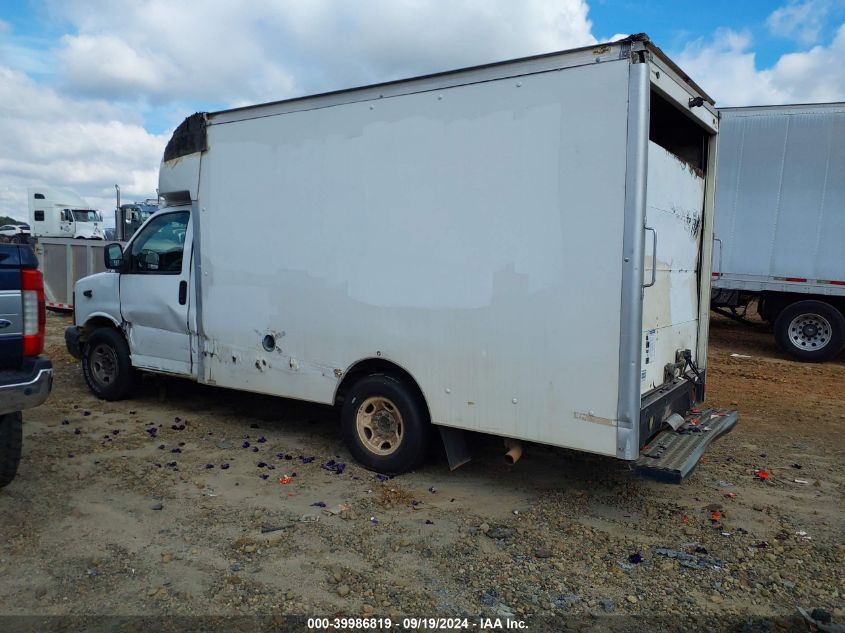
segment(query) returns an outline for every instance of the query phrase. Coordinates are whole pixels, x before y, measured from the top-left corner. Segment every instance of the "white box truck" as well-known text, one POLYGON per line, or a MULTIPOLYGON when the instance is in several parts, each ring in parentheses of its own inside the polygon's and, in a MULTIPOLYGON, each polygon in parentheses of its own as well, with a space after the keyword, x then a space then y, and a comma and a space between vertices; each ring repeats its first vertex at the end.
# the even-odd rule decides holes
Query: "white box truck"
POLYGON ((732 316, 742 315, 755 300, 759 316, 773 324, 775 339, 781 350, 804 362, 824 362, 837 356, 845 347, 845 259, 842 246, 845 236, 845 103, 729 108, 721 109, 716 197, 713 307, 732 316))
POLYGON ((126 244, 106 247, 107 272, 77 282, 75 324, 65 333, 69 350, 80 358, 88 386, 100 397, 117 400, 129 392, 135 370, 185 376, 203 383, 339 406, 342 432, 354 457, 375 471, 402 472, 418 465, 436 428, 453 467, 466 460, 465 430, 506 437, 512 447, 525 440, 616 457, 675 481, 691 471, 707 444, 734 426, 736 413, 704 412, 677 433, 660 429, 671 414, 685 415, 703 398, 707 347, 715 148, 718 117, 710 99, 643 35, 623 41, 355 89, 189 117, 175 131, 165 150, 158 189, 166 204, 126 244))

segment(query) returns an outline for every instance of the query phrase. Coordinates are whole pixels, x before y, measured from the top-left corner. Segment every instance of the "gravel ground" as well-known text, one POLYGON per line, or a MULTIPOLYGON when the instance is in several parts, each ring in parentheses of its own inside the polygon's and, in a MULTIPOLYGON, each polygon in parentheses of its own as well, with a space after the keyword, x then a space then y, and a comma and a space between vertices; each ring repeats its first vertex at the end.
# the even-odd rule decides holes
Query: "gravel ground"
POLYGON ((778 353, 764 323, 745 325, 713 317, 707 394, 710 405, 739 409, 742 418, 735 431, 713 445, 695 473, 678 487, 633 478, 624 462, 533 445, 514 468, 504 465, 500 440, 474 437, 474 460, 453 474, 437 455, 416 472, 384 481, 353 463, 340 438, 336 413, 329 408, 199 386, 181 381, 148 381, 135 399, 118 403, 99 402, 85 387, 79 366, 63 349, 62 334, 68 317, 48 315, 48 351, 57 369, 53 394, 47 404, 26 413, 24 454, 17 480, 0 492, 0 614, 190 616, 271 615, 469 617, 471 628, 479 614, 525 620, 530 630, 555 630, 565 621, 572 630, 641 630, 645 622, 662 629, 723 628, 746 622, 746 630, 801 630, 795 615, 797 606, 826 609, 836 622, 845 619, 843 500, 845 393, 845 357, 824 365, 795 364, 778 353), (765 481, 754 476, 757 468, 770 473, 765 481))

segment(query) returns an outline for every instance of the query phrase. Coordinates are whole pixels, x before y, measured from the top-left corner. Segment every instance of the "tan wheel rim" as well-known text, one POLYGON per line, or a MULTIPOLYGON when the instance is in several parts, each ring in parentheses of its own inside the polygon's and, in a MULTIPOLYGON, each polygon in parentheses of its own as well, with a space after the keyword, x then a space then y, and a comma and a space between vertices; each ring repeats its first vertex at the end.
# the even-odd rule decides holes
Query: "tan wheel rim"
POLYGON ((359 438, 364 446, 372 453, 378 455, 389 455, 395 452, 401 444, 404 430, 402 416, 395 404, 389 399, 376 396, 364 400, 358 408, 356 418, 356 426, 359 438))

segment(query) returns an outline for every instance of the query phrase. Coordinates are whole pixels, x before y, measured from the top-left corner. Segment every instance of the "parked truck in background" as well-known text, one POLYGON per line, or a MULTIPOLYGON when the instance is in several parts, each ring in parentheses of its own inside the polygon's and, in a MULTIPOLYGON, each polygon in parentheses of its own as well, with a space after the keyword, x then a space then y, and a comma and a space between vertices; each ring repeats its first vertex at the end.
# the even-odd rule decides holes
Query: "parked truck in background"
POLYGON ((52 363, 43 355, 45 327, 45 308, 42 278, 34 253, 28 245, 0 244, 0 488, 12 482, 17 471, 22 449, 22 411, 37 406, 46 400, 52 387, 52 363))
POLYGON ((433 430, 438 429, 452 467, 468 460, 462 432, 477 431, 504 437, 511 445, 526 440, 617 457, 677 481, 692 470, 708 443, 734 427, 736 414, 707 414, 706 434, 660 430, 672 413, 686 414, 704 398, 708 329, 715 145, 719 119, 710 99, 644 35, 623 41, 310 97, 191 116, 178 127, 167 145, 160 171, 159 192, 166 204, 125 245, 107 245, 105 266, 113 270, 77 282, 75 324, 66 333, 69 351, 81 359, 86 382, 95 395, 111 400, 127 397, 139 370, 188 378, 207 384, 340 406, 342 432, 353 455, 368 468, 390 473, 412 469, 423 459, 433 430), (232 231, 233 216, 258 230, 232 231))
POLYGON ((72 192, 46 187, 29 187, 27 191, 28 204, 31 233, 33 237, 44 237, 86 239, 103 239, 103 218, 99 211, 90 208, 84 199, 72 192))
POLYGON ((778 348, 802 362, 822 362, 836 357, 845 347, 845 254, 843 243, 845 236, 845 103, 731 108, 720 108, 721 118, 717 170, 712 303, 715 308, 741 314, 755 301, 761 317, 772 324, 778 348))

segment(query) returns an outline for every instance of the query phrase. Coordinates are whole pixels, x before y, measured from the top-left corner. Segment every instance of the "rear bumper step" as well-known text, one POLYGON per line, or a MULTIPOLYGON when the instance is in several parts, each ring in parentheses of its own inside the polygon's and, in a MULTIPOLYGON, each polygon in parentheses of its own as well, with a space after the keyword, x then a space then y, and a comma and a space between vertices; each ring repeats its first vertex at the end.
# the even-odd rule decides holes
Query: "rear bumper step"
POLYGON ((633 464, 637 474, 670 483, 679 483, 693 471, 709 445, 718 438, 732 430, 738 421, 737 411, 706 410, 699 413, 691 413, 686 416, 683 425, 676 431, 669 428, 658 433, 642 450, 640 456, 633 464))

